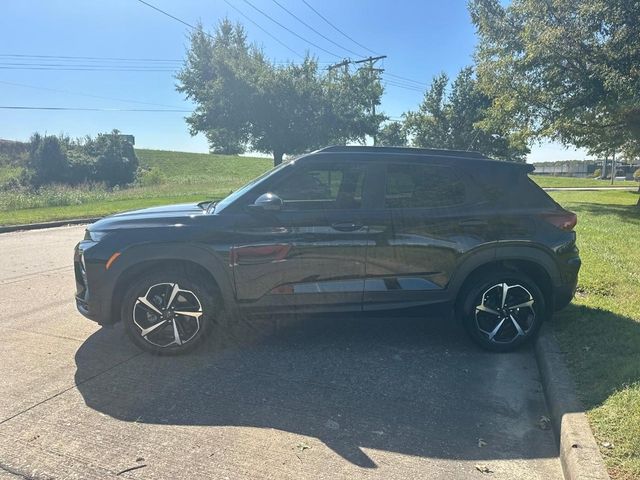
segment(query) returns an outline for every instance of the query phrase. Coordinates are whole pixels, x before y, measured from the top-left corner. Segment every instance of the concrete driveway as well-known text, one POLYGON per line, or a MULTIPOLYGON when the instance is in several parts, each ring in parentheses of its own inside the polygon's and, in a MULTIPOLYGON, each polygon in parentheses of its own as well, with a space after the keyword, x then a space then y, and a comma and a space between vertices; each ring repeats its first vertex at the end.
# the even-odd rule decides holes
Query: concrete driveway
POLYGON ((447 320, 397 316, 265 319, 242 323, 225 332, 218 332, 202 349, 189 356, 174 358, 153 357, 139 352, 128 341, 121 328, 102 329, 80 316, 73 306, 72 248, 83 233, 83 227, 67 227, 0 235, 0 325, 4 337, 0 343, 0 478, 217 478, 302 479, 337 478, 428 479, 435 478, 550 479, 562 477, 552 432, 539 427, 540 417, 548 415, 531 349, 504 355, 489 354, 476 349, 447 320))

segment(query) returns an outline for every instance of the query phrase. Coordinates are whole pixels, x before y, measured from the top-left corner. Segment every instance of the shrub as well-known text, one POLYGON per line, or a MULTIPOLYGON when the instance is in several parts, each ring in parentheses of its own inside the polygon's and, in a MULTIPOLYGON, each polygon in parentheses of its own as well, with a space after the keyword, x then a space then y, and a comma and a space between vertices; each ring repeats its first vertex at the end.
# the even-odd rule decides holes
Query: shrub
POLYGON ((76 148, 77 149, 71 149, 67 152, 68 164, 68 174, 66 180, 69 184, 75 185, 92 181, 96 179, 96 159, 90 156, 83 151, 76 148))
POLYGON ((600 178, 602 174, 602 170, 599 168, 598 168, 593 172, 592 177, 593 178, 600 178))
POLYGON ((27 163, 27 169, 22 178, 22 183, 38 188, 45 185, 54 184, 69 184, 73 185, 89 182, 100 182, 112 187, 118 185, 125 185, 134 181, 138 167, 138 160, 132 145, 115 130, 109 134, 100 134, 94 139, 88 137, 83 141, 73 141, 65 136, 43 136, 37 133, 32 136, 29 146, 29 155, 27 163))
POLYGON ((27 166, 30 172, 29 179, 30 183, 36 187, 50 183, 61 183, 65 182, 68 171, 68 161, 65 150, 59 138, 55 136, 45 136, 35 133, 31 138, 28 161, 27 166))
POLYGON ((136 173, 138 169, 138 160, 132 145, 127 141, 122 138, 117 130, 113 130, 110 134, 99 134, 96 139, 88 139, 84 147, 85 153, 95 158, 95 175, 93 180, 100 182, 105 182, 108 186, 131 184, 135 179, 136 173))
POLYGON ((634 180, 640 182, 640 168, 636 169, 633 175, 634 180))

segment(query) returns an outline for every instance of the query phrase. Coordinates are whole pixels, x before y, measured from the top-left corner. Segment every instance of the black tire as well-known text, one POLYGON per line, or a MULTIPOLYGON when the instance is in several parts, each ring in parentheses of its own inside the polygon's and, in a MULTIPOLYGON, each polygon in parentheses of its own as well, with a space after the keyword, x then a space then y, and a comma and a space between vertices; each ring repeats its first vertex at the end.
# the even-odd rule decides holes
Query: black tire
POLYGON ((162 355, 175 355, 188 353, 198 347, 211 332, 214 326, 214 313, 222 310, 218 295, 212 292, 212 285, 207 285, 207 280, 195 275, 172 269, 165 271, 153 271, 143 275, 132 282, 123 297, 121 308, 121 317, 128 335, 139 348, 153 354, 162 355), (167 306, 167 302, 173 298, 171 305, 167 306), (172 297, 175 287, 176 291, 172 297))
POLYGON ((511 351, 535 339, 547 314, 547 303, 543 293, 533 280, 521 273, 510 271, 498 271, 477 275, 469 280, 459 295, 457 305, 457 317, 470 337, 475 343, 484 349, 495 352, 506 352, 511 351), (502 304, 505 293, 504 285, 507 286, 506 301, 502 304), (531 301, 531 305, 526 305, 531 301))

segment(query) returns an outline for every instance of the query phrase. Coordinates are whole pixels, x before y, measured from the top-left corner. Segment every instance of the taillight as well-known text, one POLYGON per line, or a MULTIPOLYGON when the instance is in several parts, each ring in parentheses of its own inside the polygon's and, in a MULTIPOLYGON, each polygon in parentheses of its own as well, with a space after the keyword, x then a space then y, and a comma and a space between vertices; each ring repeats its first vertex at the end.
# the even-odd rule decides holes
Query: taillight
POLYGON ((575 213, 565 210, 560 211, 547 213, 540 215, 540 218, 549 223, 560 229, 570 231, 576 226, 577 222, 577 216, 575 213))

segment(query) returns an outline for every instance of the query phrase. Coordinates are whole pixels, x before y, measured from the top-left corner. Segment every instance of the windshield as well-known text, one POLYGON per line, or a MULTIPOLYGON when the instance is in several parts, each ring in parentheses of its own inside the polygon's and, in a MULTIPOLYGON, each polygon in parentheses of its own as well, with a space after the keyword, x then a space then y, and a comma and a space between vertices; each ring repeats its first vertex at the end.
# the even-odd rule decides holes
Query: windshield
POLYGON ((283 163, 271 169, 256 178, 242 187, 232 193, 220 201, 215 206, 215 213, 221 212, 228 206, 233 203, 239 198, 249 191, 258 184, 280 170, 291 164, 289 163, 283 163))

